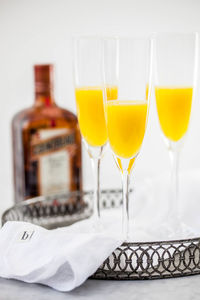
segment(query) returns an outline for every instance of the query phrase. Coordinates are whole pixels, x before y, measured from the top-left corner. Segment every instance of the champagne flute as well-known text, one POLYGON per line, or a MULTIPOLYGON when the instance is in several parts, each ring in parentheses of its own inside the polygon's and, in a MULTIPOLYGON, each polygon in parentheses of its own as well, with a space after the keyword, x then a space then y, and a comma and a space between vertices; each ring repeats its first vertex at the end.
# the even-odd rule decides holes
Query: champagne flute
MULTIPOLYGON (((117 58, 118 96, 117 100, 112 98, 108 99, 106 91, 104 94, 106 118, 107 126, 108 138, 117 166, 120 171, 122 179, 123 193, 122 231, 126 239, 129 239, 129 181, 131 172, 136 158, 140 150, 143 140, 145 132, 148 113, 149 102, 152 82, 152 44, 150 40, 146 39, 122 38, 118 38, 116 43, 117 51, 117 58)), ((104 79, 105 83, 112 82, 112 55, 113 47, 109 47, 112 41, 109 39, 104 40, 104 79)))
POLYGON ((194 92, 197 74, 197 44, 198 38, 196 33, 186 34, 174 34, 167 33, 163 34, 157 34, 155 41, 156 58, 155 91, 157 111, 160 125, 169 153, 172 167, 171 172, 171 192, 169 204, 169 212, 168 227, 171 235, 174 231, 181 232, 187 227, 181 222, 178 187, 178 176, 180 152, 188 129, 192 104, 192 100, 194 92))
MULTIPOLYGON (((76 39, 75 40, 74 66, 75 76, 75 91, 77 110, 78 120, 81 133, 83 140, 92 163, 94 180, 94 225, 98 227, 100 219, 100 165, 101 159, 104 153, 106 142, 107 144, 107 133, 105 119, 103 100, 103 74, 102 70, 103 44, 103 39, 96 37, 81 37, 76 39)), ((117 98, 117 87, 113 85, 112 88, 110 85, 108 97, 117 98)))

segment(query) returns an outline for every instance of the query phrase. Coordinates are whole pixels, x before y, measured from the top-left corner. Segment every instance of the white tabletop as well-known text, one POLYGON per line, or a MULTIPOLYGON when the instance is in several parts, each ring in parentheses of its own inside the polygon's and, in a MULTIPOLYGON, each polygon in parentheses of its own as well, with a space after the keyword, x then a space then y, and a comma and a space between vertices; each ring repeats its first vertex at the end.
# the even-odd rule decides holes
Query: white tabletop
POLYGON ((123 299, 124 300, 128 299, 133 300, 173 300, 187 300, 194 299, 192 300, 200 299, 200 275, 191 276, 178 278, 168 279, 137 281, 120 281, 98 280, 88 280, 81 286, 70 292, 66 293, 58 292, 45 286, 34 284, 28 284, 13 280, 8 280, 0 278, 0 300, 23 300, 27 299, 32 300, 62 300, 75 299, 98 300, 119 300, 123 299))

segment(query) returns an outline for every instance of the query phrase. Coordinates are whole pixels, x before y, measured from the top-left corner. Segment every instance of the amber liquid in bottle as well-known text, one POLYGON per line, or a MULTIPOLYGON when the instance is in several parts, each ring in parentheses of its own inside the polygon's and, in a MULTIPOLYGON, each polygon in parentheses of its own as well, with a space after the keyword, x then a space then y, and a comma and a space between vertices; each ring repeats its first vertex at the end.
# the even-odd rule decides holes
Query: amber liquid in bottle
POLYGON ((42 195, 58 194, 82 189, 81 149, 81 139, 76 116, 71 112, 56 105, 53 94, 53 65, 34 65, 35 85, 35 102, 33 106, 18 113, 14 117, 12 123, 13 152, 14 170, 15 202, 17 202, 42 195))

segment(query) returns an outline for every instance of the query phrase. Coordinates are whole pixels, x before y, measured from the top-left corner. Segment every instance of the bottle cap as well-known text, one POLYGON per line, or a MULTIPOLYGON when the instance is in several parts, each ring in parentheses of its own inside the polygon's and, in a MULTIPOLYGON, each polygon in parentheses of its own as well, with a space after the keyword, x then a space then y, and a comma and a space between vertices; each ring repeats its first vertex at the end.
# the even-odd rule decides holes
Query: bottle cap
POLYGON ((35 89, 36 93, 43 93, 50 92, 53 88, 53 72, 54 66, 51 64, 46 64, 42 65, 35 65, 34 68, 35 85, 35 89))

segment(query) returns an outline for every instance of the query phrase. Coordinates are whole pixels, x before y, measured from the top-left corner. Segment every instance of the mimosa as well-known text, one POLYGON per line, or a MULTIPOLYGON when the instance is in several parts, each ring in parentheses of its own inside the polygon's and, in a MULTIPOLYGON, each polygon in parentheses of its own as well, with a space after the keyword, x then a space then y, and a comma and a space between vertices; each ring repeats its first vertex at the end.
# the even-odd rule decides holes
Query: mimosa
POLYGON ((157 109, 159 119, 161 128, 165 136, 172 141, 176 142, 182 138, 185 134, 188 128, 190 116, 192 101, 193 87, 156 87, 155 90, 157 109))
MULTIPOLYGON (((105 120, 103 100, 103 89, 100 87, 85 87, 81 88, 76 88, 75 92, 76 98, 78 118, 80 127, 81 133, 89 145, 94 146, 103 146, 107 141, 107 133, 105 120)), ((112 100, 117 98, 117 87, 107 87, 107 94, 108 100, 112 98, 112 100)))
POLYGON ((106 105, 107 117, 107 124, 109 140, 111 147, 115 154, 121 158, 131 158, 135 156, 139 152, 143 139, 145 131, 147 114, 147 101, 121 101, 117 100, 115 101, 108 101, 106 105))

